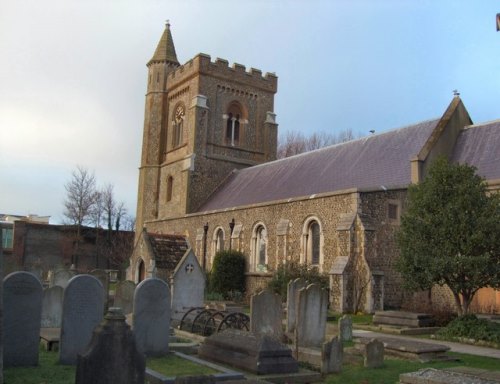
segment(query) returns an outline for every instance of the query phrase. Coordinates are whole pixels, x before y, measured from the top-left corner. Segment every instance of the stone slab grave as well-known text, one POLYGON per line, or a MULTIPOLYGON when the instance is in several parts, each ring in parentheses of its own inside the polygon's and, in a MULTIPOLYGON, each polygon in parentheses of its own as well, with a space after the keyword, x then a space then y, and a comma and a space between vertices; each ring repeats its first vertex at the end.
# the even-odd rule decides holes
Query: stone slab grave
POLYGON ((56 285, 51 287, 44 289, 43 294, 42 304, 41 323, 42 328, 61 328, 62 315, 63 293, 64 289, 60 286, 56 285))
POLYGON ((78 355, 75 384, 112 384, 116 383, 125 384, 144 384, 145 380, 145 356, 137 350, 134 336, 130 328, 125 321, 125 317, 121 309, 112 307, 106 315, 103 322, 95 329, 90 343, 82 353, 78 355))
MULTIPOLYGON (((410 360, 414 360, 422 362, 453 360, 453 359, 445 353, 450 349, 447 345, 434 344, 413 340, 406 340, 398 338, 384 337, 377 337, 377 339, 383 343, 386 354, 403 358, 410 360)), ((362 349, 371 339, 361 337, 355 340, 358 348, 362 349)))
POLYGON ((373 324, 378 325, 386 325, 396 327, 404 327, 413 328, 426 327, 430 327, 434 325, 434 320, 432 315, 423 313, 416 313, 400 311, 376 311, 374 315, 372 320, 373 324))
POLYGON ((38 278, 29 272, 19 271, 7 275, 3 280, 3 320, 2 324, 3 332, 3 367, 24 366, 38 366, 39 340, 43 288, 38 278))
POLYGON ((74 276, 69 282, 63 294, 63 310, 59 351, 59 360, 60 364, 73 365, 77 363, 77 355, 85 349, 91 339, 94 328, 100 323, 103 317, 104 299, 104 291, 101 282, 93 276, 85 274, 74 276))
POLYGON ((292 356, 292 352, 290 348, 271 336, 232 329, 229 329, 206 338, 204 343, 200 347, 198 353, 201 358, 214 361, 228 365, 232 367, 261 375, 264 374, 273 374, 298 372, 298 363, 292 356))
POLYGON ((162 356, 169 352, 170 325, 171 307, 171 296, 168 284, 163 280, 156 278, 150 278, 141 282, 136 288, 134 298, 133 323, 133 329, 139 351, 149 356, 162 356))
POLYGON ((117 283, 116 289, 114 297, 114 302, 113 306, 121 308, 125 315, 132 313, 133 309, 133 299, 136 286, 134 282, 128 280, 117 283))
POLYGON ((415 372, 405 373, 400 375, 399 380, 399 384, 498 384, 500 381, 500 377, 481 377, 473 374, 469 374, 447 370, 439 370, 432 368, 426 368, 415 372))
POLYGON ((250 331, 257 334, 265 334, 281 340, 283 335, 283 313, 281 296, 268 290, 264 290, 259 293, 252 296, 250 302, 250 331))

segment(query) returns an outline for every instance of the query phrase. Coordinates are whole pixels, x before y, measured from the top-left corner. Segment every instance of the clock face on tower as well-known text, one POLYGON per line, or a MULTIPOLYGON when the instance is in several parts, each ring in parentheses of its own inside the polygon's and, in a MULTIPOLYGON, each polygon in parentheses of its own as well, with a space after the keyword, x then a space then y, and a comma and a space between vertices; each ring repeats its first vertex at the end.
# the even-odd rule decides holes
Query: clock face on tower
POLYGON ((175 113, 175 120, 178 121, 182 120, 185 114, 185 111, 183 106, 181 105, 177 107, 175 113))

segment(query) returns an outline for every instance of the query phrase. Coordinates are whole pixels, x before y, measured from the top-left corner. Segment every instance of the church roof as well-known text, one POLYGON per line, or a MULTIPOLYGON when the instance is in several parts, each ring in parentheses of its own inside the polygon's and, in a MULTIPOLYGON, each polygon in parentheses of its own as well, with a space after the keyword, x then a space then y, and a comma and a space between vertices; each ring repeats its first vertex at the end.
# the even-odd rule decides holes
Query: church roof
POLYGON ((236 171, 224 183, 198 211, 209 211, 291 198, 301 197, 353 188, 383 188, 410 184, 411 180, 410 160, 419 152, 440 120, 436 119, 419 123, 414 125, 348 142, 343 143, 283 159, 236 171))
POLYGON ((179 64, 177 58, 174 44, 172 36, 170 29, 170 24, 167 22, 164 32, 160 40, 152 58, 148 63, 148 65, 154 62, 162 62, 164 61, 179 64))
POLYGON ((482 177, 488 180, 500 179, 500 120, 469 126, 461 132, 457 140, 451 160, 460 163, 465 163, 477 167, 477 173, 482 177))
POLYGON ((172 272, 174 271, 177 265, 184 255, 188 248, 188 244, 186 239, 183 235, 161 234, 151 233, 147 232, 147 237, 150 243, 154 256, 156 267, 172 272))

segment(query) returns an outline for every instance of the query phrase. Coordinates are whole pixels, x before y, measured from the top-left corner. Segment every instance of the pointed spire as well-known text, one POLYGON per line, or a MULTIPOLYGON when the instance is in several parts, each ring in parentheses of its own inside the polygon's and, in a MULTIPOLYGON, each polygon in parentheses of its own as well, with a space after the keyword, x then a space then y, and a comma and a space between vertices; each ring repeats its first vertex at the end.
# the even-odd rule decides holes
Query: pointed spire
POLYGON ((170 29, 170 24, 167 19, 165 30, 159 42, 154 54, 152 58, 147 65, 149 65, 154 62, 161 62, 165 61, 171 63, 179 65, 176 54, 173 40, 172 35, 170 29))

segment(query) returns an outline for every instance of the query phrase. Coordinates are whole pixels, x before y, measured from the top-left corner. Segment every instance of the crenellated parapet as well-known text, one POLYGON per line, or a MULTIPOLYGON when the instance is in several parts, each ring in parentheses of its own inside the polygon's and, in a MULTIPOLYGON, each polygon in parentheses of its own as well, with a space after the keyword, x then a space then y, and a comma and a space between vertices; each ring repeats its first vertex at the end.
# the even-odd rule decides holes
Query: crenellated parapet
POLYGON ((197 74, 202 74, 226 80, 243 84, 243 85, 252 86, 268 92, 277 93, 277 76, 273 73, 266 73, 263 75, 260 69, 251 68, 247 71, 246 66, 236 63, 230 66, 227 60, 218 58, 212 63, 211 56, 201 53, 169 73, 167 81, 167 88, 173 87, 191 78, 197 74))

